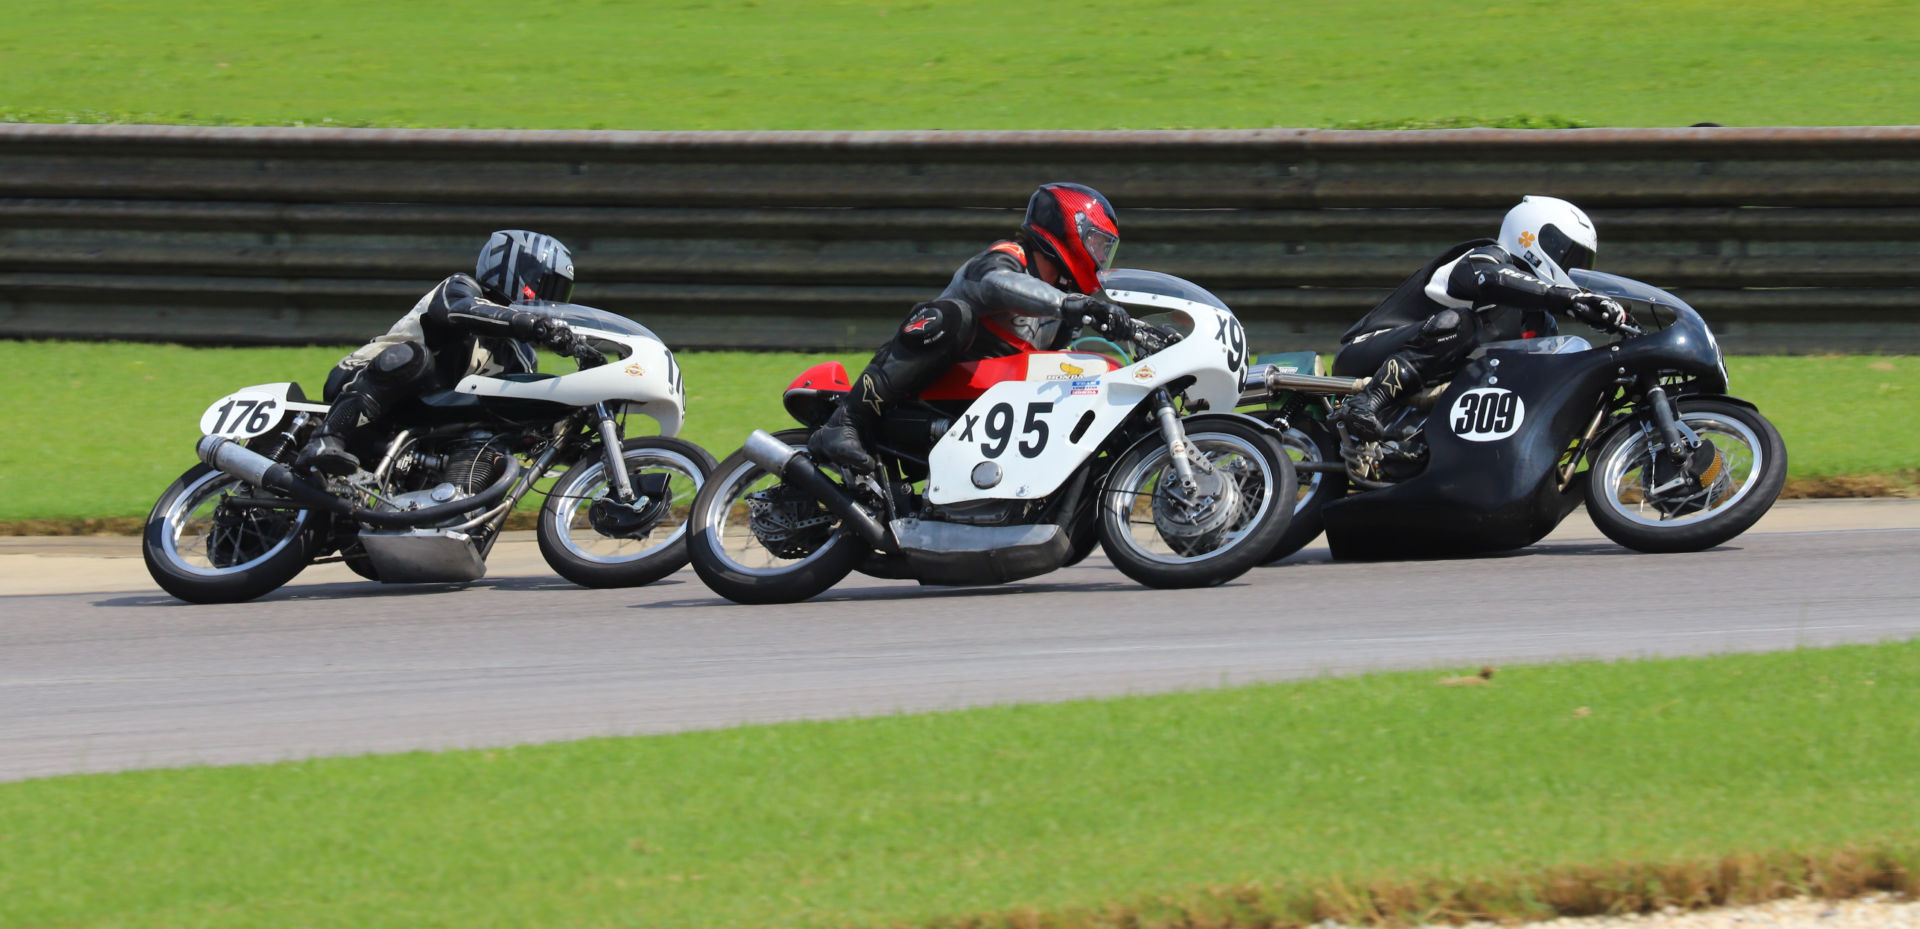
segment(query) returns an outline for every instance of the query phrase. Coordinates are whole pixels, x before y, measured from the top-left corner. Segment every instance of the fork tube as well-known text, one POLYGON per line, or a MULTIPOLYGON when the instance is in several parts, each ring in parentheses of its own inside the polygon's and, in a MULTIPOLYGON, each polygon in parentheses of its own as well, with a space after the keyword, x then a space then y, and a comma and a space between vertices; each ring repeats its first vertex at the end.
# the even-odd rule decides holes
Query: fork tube
POLYGON ((1168 445, 1174 468, 1184 488, 1191 491, 1196 486, 1192 464, 1188 456, 1188 444, 1186 436, 1176 416, 1171 398, 1164 388, 1157 388, 1153 395, 1158 420, 1163 439, 1168 445))
POLYGON ((622 450, 616 423, 606 405, 604 402, 595 404, 594 410, 598 417, 599 429, 605 454, 610 483, 613 487, 618 500, 622 503, 630 505, 636 503, 636 496, 624 466, 622 450))

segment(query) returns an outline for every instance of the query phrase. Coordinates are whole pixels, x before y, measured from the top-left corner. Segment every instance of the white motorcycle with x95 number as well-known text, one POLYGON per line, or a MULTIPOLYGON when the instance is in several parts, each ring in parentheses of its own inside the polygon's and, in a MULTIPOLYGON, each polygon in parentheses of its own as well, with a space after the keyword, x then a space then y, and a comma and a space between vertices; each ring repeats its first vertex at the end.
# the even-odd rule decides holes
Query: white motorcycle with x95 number
POLYGON ((1226 304, 1188 281, 1151 271, 1115 270, 1104 275, 1104 298, 1144 314, 1165 314, 1164 326, 1145 315, 1115 341, 1083 337, 1063 351, 1037 351, 958 364, 918 398, 888 410, 878 429, 879 474, 849 476, 806 453, 807 438, 824 422, 849 386, 839 363, 822 364, 802 374, 783 396, 788 410, 804 427, 773 434, 755 430, 742 450, 722 462, 694 503, 689 553, 696 571, 715 592, 741 603, 794 602, 820 594, 853 571, 933 585, 988 585, 1046 573, 1085 558, 1097 543, 1121 572, 1150 587, 1206 587, 1233 579, 1258 562, 1286 529, 1296 492, 1294 470, 1275 428, 1233 412, 1248 361, 1245 332, 1226 304))

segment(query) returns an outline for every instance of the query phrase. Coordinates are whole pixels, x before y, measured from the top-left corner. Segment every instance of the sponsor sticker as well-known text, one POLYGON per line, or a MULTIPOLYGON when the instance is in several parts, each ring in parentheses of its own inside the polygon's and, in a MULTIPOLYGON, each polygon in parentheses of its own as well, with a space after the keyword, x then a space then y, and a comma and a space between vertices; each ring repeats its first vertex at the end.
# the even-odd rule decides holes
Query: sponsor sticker
POLYGON ((1135 380, 1142 381, 1148 381, 1152 380, 1157 376, 1157 372, 1150 366, 1143 365, 1137 369, 1132 375, 1135 380))
POLYGON ((637 362, 631 363, 624 368, 625 373, 634 377, 641 377, 645 375, 645 369, 637 362))
POLYGON ((1100 380, 1096 379, 1078 379, 1070 381, 1070 395, 1097 395, 1100 391, 1100 380))

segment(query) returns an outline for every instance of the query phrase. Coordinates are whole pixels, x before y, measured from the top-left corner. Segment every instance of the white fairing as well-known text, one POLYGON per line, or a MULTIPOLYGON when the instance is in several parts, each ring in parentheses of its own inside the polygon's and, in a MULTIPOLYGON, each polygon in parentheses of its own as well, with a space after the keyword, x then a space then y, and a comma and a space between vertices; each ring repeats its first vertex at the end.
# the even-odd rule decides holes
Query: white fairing
POLYGON ((655 418, 663 436, 676 436, 683 422, 685 404, 681 373, 671 351, 660 341, 630 333, 616 333, 575 325, 574 332, 597 343, 613 343, 624 347, 624 357, 601 366, 542 380, 522 382, 474 374, 463 378, 455 388, 457 392, 490 397, 508 397, 548 401, 583 407, 599 403, 624 404, 627 411, 655 418))
POLYGON ((203 435, 215 435, 236 440, 243 440, 265 434, 279 425, 289 411, 324 413, 328 406, 289 399, 295 384, 284 382, 243 388, 217 400, 204 412, 200 420, 200 429, 203 435))
POLYGON ((1043 497, 1057 490, 1155 388, 1184 377, 1194 378, 1186 393, 1190 399, 1205 401, 1212 410, 1229 411, 1236 405, 1248 355, 1244 330, 1230 312, 1205 304, 1162 295, 1108 291, 1114 302, 1172 312, 1192 331, 1184 340, 1134 364, 1085 378, 1048 381, 1012 381, 996 384, 971 404, 931 451, 927 498, 937 505, 984 499, 1027 499, 1043 497), (985 488, 974 485, 975 469, 989 461, 999 469, 981 469, 995 479, 985 488))

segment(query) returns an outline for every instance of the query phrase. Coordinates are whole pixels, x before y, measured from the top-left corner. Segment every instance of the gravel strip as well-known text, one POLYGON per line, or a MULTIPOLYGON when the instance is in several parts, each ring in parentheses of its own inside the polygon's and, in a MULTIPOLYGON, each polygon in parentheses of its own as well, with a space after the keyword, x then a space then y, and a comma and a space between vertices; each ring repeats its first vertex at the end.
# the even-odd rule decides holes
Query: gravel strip
MULTIPOLYGON (((1920 929, 1920 902, 1886 895, 1877 895, 1841 901, 1802 898, 1782 900, 1750 906, 1685 912, 1671 909, 1658 913, 1612 917, 1565 918, 1530 924, 1527 929, 1734 929, 1920 929)), ((1466 925, 1486 929, 1499 923, 1471 923, 1466 925)))

